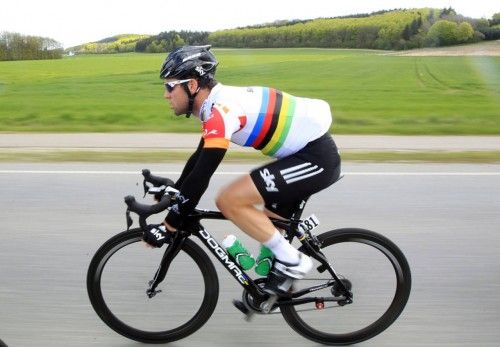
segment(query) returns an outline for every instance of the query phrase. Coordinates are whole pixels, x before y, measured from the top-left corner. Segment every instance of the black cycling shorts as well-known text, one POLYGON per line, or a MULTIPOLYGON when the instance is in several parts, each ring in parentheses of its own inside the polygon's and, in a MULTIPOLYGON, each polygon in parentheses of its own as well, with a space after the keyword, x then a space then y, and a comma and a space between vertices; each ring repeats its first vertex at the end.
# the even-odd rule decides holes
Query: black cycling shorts
POLYGON ((250 175, 254 183, 264 200, 267 209, 285 218, 290 218, 297 209, 301 201, 330 186, 339 178, 341 171, 340 165, 341 161, 336 145, 330 134, 326 133, 319 138, 309 143, 302 149, 294 154, 280 159, 253 170, 250 175))

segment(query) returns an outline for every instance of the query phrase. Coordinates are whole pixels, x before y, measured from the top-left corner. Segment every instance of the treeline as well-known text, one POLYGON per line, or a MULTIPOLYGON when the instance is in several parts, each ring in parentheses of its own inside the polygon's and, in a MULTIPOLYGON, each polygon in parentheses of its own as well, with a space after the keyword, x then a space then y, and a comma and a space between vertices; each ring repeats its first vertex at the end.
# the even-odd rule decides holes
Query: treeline
POLYGON ((492 21, 468 18, 459 15, 451 8, 441 10, 425 9, 381 11, 368 15, 364 14, 339 18, 329 18, 319 19, 288 25, 283 24, 260 27, 249 27, 218 31, 209 35, 209 42, 217 47, 250 48, 313 47, 338 48, 397 49, 407 49, 420 47, 450 45, 479 41, 485 39, 495 39, 500 38, 500 30, 496 28, 495 16, 492 21))
POLYGON ((50 38, 34 36, 28 36, 15 33, 4 32, 0 34, 0 61, 23 60, 57 59, 62 58, 63 52, 62 45, 58 42, 50 38))
POLYGON ((82 45, 69 48, 66 50, 81 54, 106 54, 113 53, 136 52, 157 53, 170 51, 174 48, 187 44, 192 45, 201 45, 208 44, 208 32, 173 31, 163 32, 157 35, 144 35, 124 34, 106 38, 96 42, 87 43, 82 45))
POLYGON ((270 23, 212 32, 174 31, 163 32, 155 36, 135 35, 120 35, 68 49, 76 53, 110 53, 131 52, 164 53, 183 45, 201 45, 210 44, 216 47, 241 48, 277 48, 298 47, 357 48, 394 50, 451 45, 488 40, 500 39, 500 13, 495 14, 492 19, 477 19, 460 16, 452 7, 439 10, 428 8, 407 10, 399 9, 347 16, 306 20, 281 20, 270 23))
POLYGON ((178 31, 169 31, 167 32, 163 32, 155 36, 151 36, 138 41, 135 48, 135 52, 144 52, 153 53, 168 52, 177 47, 185 45, 203 45, 208 44, 208 40, 209 32, 178 31))
POLYGON ((87 43, 79 46, 68 48, 67 51, 76 52, 82 54, 104 54, 117 53, 134 52, 136 49, 136 44, 141 40, 149 37, 149 35, 126 34, 122 34, 106 38, 96 42, 87 43))
MULTIPOLYGON (((255 25, 251 25, 237 28, 238 29, 250 29, 270 27, 290 26, 291 25, 302 23, 302 24, 313 21, 315 19, 311 19, 301 20, 296 19, 292 20, 277 20, 270 23, 259 24, 255 25)), ((367 17, 375 15, 382 14, 393 11, 395 10, 382 10, 370 13, 365 13, 350 15, 331 17, 327 19, 335 19, 356 18, 360 18, 367 17)))

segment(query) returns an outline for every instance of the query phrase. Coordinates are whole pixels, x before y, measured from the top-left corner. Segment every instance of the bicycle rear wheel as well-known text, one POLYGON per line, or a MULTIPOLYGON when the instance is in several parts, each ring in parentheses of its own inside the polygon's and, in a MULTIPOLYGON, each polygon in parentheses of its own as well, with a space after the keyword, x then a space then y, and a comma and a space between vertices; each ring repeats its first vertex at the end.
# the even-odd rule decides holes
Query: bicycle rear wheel
MULTIPOLYGON (((319 235, 318 239, 322 242, 322 251, 338 275, 348 280, 352 284, 353 302, 342 307, 338 303, 325 300, 302 305, 281 307, 282 314, 287 322, 296 332, 309 339, 320 343, 332 345, 344 345, 356 343, 369 339, 382 332, 394 322, 403 310, 408 300, 411 288, 411 274, 407 260, 399 248, 387 238, 374 232, 362 229, 347 228, 330 231, 319 235)), ((298 289, 323 284, 332 278, 327 271, 321 273, 313 270, 304 280, 299 281, 298 289)), ((315 298, 333 298, 339 295, 332 286, 313 292, 315 298)))
POLYGON ((186 239, 182 249, 172 262, 165 279, 158 287, 162 291, 152 298, 148 298, 146 291, 149 282, 153 278, 166 248, 150 249, 140 242, 143 233, 139 228, 117 234, 100 247, 92 259, 87 273, 87 289, 92 306, 101 319, 111 328, 127 338, 146 343, 163 343, 178 340, 195 332, 209 319, 216 307, 219 289, 217 274, 212 262, 204 251, 190 239, 186 239))

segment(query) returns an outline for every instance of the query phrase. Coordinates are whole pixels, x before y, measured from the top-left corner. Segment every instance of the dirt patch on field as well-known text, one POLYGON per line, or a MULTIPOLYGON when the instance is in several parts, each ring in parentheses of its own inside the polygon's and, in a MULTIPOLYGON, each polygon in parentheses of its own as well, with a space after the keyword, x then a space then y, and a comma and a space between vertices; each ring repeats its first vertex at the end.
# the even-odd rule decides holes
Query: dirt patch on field
POLYGON ((408 56, 500 56, 500 40, 495 41, 485 42, 475 44, 464 45, 447 47, 429 48, 416 49, 387 53, 387 55, 408 56))

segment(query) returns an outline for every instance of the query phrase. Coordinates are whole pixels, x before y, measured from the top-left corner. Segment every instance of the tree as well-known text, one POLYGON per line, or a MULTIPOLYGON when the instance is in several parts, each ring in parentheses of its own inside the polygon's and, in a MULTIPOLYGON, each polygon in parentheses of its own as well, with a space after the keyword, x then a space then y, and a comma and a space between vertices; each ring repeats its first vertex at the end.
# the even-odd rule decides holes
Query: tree
POLYGON ((442 18, 449 15, 456 15, 456 11, 451 7, 447 8, 442 9, 442 10, 439 17, 442 18))
POLYGON ((409 25, 406 25, 402 33, 402 38, 407 41, 410 39, 411 35, 411 29, 409 25))
POLYGON ((492 20, 490 22, 490 26, 492 26, 499 25, 500 23, 500 11, 499 13, 495 13, 492 17, 492 20))
POLYGON ((55 40, 48 38, 33 36, 25 36, 18 33, 11 33, 5 32, 0 34, 0 60, 17 60, 40 59, 55 59, 62 58, 62 53, 63 51, 61 45, 55 40))
POLYGON ((428 41, 431 46, 443 46, 455 44, 457 41, 456 36, 457 24, 446 20, 439 20, 434 23, 430 28, 427 35, 428 41))
POLYGON ((440 20, 433 24, 429 30, 427 36, 428 43, 432 46, 443 46, 456 44, 461 43, 469 42, 473 40, 474 36, 474 30, 471 24, 467 22, 463 22, 459 24, 450 21, 444 20, 440 20))
POLYGON ((461 22, 458 26, 456 30, 456 38, 458 43, 464 43, 468 42, 472 40, 474 36, 474 30, 470 23, 466 22, 461 22))

